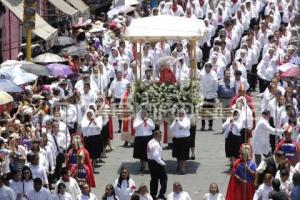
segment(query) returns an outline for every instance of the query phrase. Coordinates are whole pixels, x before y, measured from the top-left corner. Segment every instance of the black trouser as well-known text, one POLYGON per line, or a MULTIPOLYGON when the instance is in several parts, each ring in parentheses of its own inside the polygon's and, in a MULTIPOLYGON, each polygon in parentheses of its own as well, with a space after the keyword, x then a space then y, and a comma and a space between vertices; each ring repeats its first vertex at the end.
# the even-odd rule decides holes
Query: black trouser
MULTIPOLYGON (((212 107, 213 108, 214 108, 215 100, 216 99, 204 99, 203 109, 209 108, 209 111, 213 113, 212 107)), ((209 121, 209 127, 212 127, 213 125, 213 120, 211 119, 207 120, 209 121)), ((200 121, 202 122, 202 127, 200 128, 205 128, 205 120, 200 121)), ((213 117, 212 115, 211 118, 213 117)))
MULTIPOLYGON (((114 107, 119 107, 119 105, 121 101, 121 99, 119 98, 114 98, 114 107)), ((118 130, 121 131, 122 125, 122 121, 120 118, 118 121, 118 130)))
POLYGON ((194 148, 195 147, 195 143, 196 129, 196 125, 191 125, 190 130, 190 135, 191 141, 190 148, 194 148))
POLYGON ((56 158, 56 164, 54 174, 54 179, 55 177, 58 181, 59 177, 60 179, 61 173, 62 166, 65 161, 64 154, 62 153, 58 153, 57 157, 56 158))
MULTIPOLYGON (((261 155, 259 154, 255 154, 255 162, 258 167, 261 162, 261 155)), ((267 158, 271 156, 271 155, 270 151, 268 154, 263 154, 265 159, 266 158, 267 158)))
POLYGON ((254 90, 256 87, 257 80, 256 76, 257 70, 257 65, 253 65, 252 68, 252 70, 251 71, 247 71, 247 78, 250 86, 249 88, 250 90, 254 90))
POLYGON ((262 93, 263 93, 270 83, 271 82, 260 78, 259 79, 259 92, 262 93))
MULTIPOLYGON (((271 152, 272 154, 275 150, 276 142, 276 136, 271 134, 269 136, 271 148, 271 152)), ((271 127, 272 126, 274 129, 275 127, 275 125, 273 117, 271 117, 269 121, 271 127)))
POLYGON ((160 180, 160 183, 161 187, 159 192, 159 196, 164 196, 166 192, 167 188, 167 179, 166 168, 155 161, 153 160, 148 160, 148 162, 150 173, 151 178, 150 183, 150 193, 153 199, 156 199, 156 197, 158 190, 158 183, 160 180))

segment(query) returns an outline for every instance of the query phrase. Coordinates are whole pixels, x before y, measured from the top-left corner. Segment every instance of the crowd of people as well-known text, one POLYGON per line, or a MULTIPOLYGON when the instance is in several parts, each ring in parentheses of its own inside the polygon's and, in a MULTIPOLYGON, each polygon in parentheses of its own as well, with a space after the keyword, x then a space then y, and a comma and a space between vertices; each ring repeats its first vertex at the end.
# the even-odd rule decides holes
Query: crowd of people
POLYGON ((138 56, 136 44, 125 39, 124 34, 132 19, 142 17, 165 15, 199 19, 204 21, 203 38, 196 42, 196 79, 199 83, 200 92, 204 100, 202 109, 214 109, 218 104, 225 110, 232 110, 230 116, 223 116, 223 127, 215 127, 211 116, 201 117, 201 131, 210 131, 222 128, 225 139, 225 153, 230 165, 231 175, 226 195, 221 195, 217 184, 212 183, 202 200, 266 200, 300 200, 300 194, 300 85, 296 78, 282 79, 278 67, 284 64, 294 64, 299 66, 299 24, 297 12, 298 2, 291 0, 220 0, 215 8, 211 8, 208 0, 163 0, 158 2, 158 7, 151 7, 149 0, 145 0, 129 13, 121 12, 110 17, 105 13, 100 13, 91 20, 94 25, 104 27, 98 32, 90 32, 90 23, 81 27, 71 28, 66 24, 60 27, 59 35, 77 38, 77 45, 88 49, 88 54, 83 56, 64 55, 73 73, 70 77, 49 77, 41 76, 33 83, 23 84, 23 93, 13 93, 14 102, 1 106, 0 131, 0 200, 50 200, 96 200, 98 195, 92 194, 91 189, 97 187, 94 175, 98 163, 107 157, 107 152, 113 152, 111 141, 119 132, 125 146, 133 146, 133 158, 140 159, 140 173, 150 173, 151 179, 149 187, 144 183, 138 188, 129 173, 129 169, 124 165, 120 170, 120 174, 114 183, 106 185, 102 199, 126 200, 131 199, 151 199, 187 200, 191 199, 178 181, 173 184, 173 192, 166 196, 167 186, 167 176, 166 163, 163 159, 162 141, 172 148, 172 157, 176 158, 178 174, 186 174, 187 159, 195 160, 195 140, 197 117, 189 113, 182 107, 168 123, 158 124, 143 108, 136 114, 122 114, 115 118, 108 110, 112 108, 129 109, 134 100, 132 87, 137 80, 156 83, 184 84, 191 80, 192 44, 188 40, 147 42, 142 45, 142 51, 138 56), (173 56, 177 62, 170 64, 162 64, 157 62, 161 57, 173 56), (258 91, 261 102, 254 104, 253 93, 258 91), (158 191, 158 182, 162 187, 158 191))

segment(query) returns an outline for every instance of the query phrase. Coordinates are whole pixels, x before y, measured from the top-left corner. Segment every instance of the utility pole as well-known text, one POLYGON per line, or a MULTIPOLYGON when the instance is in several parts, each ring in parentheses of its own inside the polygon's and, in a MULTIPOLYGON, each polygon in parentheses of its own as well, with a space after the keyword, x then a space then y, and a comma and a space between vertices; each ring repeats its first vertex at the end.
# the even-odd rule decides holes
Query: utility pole
POLYGON ((24 29, 26 32, 26 61, 31 61, 31 53, 32 55, 31 47, 31 43, 32 31, 35 27, 35 20, 36 14, 37 0, 24 0, 24 4, 23 21, 23 25, 24 29))

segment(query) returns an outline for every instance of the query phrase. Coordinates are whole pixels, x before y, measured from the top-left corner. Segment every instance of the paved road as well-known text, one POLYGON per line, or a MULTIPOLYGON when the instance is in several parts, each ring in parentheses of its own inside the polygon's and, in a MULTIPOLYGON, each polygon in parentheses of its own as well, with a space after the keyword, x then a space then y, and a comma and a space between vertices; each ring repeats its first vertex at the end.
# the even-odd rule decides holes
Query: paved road
MULTIPOLYGON (((203 132, 197 131, 196 138, 196 161, 188 161, 187 166, 187 174, 183 175, 176 174, 175 170, 176 168, 176 160, 171 155, 171 150, 163 150, 163 156, 167 163, 168 179, 168 185, 167 194, 172 191, 172 185, 175 181, 179 181, 182 183, 183 189, 189 193, 192 199, 198 199, 208 192, 209 183, 215 182, 218 184, 222 193, 226 194, 228 180, 229 178, 228 171, 227 160, 224 153, 224 138, 222 134, 220 134, 221 130, 221 120, 216 120, 214 126, 215 131, 205 131, 203 132)), ((123 165, 127 165, 130 170, 131 176, 138 187, 142 183, 146 183, 149 187, 150 178, 150 174, 142 174, 138 171, 139 167, 139 161, 132 158, 133 149, 121 147, 123 143, 120 139, 120 134, 115 134, 115 140, 113 141, 114 151, 107 154, 109 156, 105 160, 101 167, 96 169, 100 174, 95 174, 97 187, 92 192, 100 198, 103 194, 105 185, 109 183, 113 184, 115 179, 118 178, 118 170, 123 165)))
MULTIPOLYGON (((214 131, 197 131, 196 138, 196 161, 188 161, 187 166, 187 174, 183 175, 176 174, 175 170, 176 168, 176 160, 171 155, 171 150, 163 150, 163 156, 167 163, 168 179, 168 186, 166 195, 172 191, 172 184, 176 181, 180 181, 183 187, 183 189, 189 193, 192 199, 201 199, 203 195, 207 193, 210 183, 215 182, 219 185, 220 192, 226 195, 227 187, 229 179, 229 167, 225 165, 229 162, 225 157, 224 147, 225 145, 225 140, 221 132, 221 119, 219 119, 214 121, 214 131)), ((125 164, 129 167, 131 175, 137 186, 137 187, 142 183, 146 183, 149 190, 150 174, 141 174, 139 171, 139 161, 132 158, 133 150, 132 148, 127 148, 121 147, 123 143, 120 139, 120 134, 115 134, 115 138, 113 142, 114 151, 107 154, 108 158, 104 159, 106 163, 96 170, 100 173, 95 175, 97 187, 92 191, 100 198, 103 194, 105 185, 109 183, 113 184, 118 175, 120 167, 125 164)), ((261 99, 256 98, 257 92, 254 95, 255 108, 259 108, 261 99)), ((200 119, 197 124, 197 129, 200 129, 200 119)))

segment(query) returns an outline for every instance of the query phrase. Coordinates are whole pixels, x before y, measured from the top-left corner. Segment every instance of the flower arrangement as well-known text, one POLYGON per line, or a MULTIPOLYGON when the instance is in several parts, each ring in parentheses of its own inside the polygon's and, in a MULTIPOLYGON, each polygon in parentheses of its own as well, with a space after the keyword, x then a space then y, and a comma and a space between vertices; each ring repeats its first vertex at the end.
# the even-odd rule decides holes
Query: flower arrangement
POLYGON ((162 84, 155 82, 150 83, 146 82, 136 81, 135 85, 133 106, 136 113, 139 109, 146 109, 150 117, 151 117, 155 120, 160 120, 164 118, 168 118, 174 115, 177 109, 181 108, 185 108, 188 113, 195 112, 201 106, 203 101, 199 92, 199 85, 196 81, 192 81, 187 85, 162 84))

